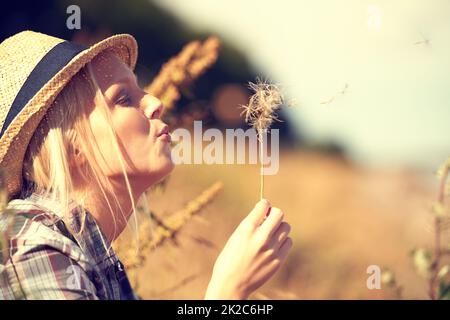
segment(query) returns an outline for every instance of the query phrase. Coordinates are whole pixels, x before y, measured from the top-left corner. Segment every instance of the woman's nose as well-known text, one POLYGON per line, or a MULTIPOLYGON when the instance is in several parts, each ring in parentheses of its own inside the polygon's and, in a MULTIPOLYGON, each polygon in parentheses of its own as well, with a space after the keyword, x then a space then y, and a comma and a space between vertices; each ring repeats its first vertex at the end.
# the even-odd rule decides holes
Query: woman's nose
POLYGON ((149 94, 147 94, 143 100, 142 98, 143 108, 145 115, 148 119, 152 119, 159 118, 161 114, 163 107, 163 105, 161 101, 157 98, 149 94))

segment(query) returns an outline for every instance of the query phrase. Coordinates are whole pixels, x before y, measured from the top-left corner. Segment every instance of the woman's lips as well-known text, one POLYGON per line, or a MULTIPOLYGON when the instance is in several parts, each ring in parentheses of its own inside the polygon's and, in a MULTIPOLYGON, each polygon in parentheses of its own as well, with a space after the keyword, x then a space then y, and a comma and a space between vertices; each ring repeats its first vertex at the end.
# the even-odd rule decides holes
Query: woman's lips
POLYGON ((159 135, 158 138, 165 141, 170 142, 171 142, 171 136, 167 133, 166 133, 159 135))
POLYGON ((171 137, 169 133, 169 129, 167 125, 166 124, 158 135, 157 138, 170 142, 171 142, 171 137))

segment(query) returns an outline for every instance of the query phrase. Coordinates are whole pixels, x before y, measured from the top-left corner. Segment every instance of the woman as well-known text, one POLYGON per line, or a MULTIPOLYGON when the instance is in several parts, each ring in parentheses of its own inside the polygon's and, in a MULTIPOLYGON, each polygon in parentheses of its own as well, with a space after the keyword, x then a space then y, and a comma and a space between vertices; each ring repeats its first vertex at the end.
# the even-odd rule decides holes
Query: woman
MULTIPOLYGON (((7 248, 3 263, 0 267, 0 299, 136 299, 123 266, 111 247, 112 241, 119 236, 135 210, 135 205, 146 190, 174 169, 169 146, 170 138, 167 125, 160 119, 162 104, 158 99, 143 91, 138 85, 133 71, 137 57, 137 43, 131 35, 112 36, 88 48, 40 33, 25 31, 6 39, 0 46, 1 108, 0 168, 3 172, 9 204, 3 213, 0 226, 7 236, 7 248)), ((268 201, 262 199, 253 209, 232 234, 216 261, 210 282, 205 293, 205 299, 245 299, 272 276, 283 262, 293 241, 288 237, 290 225, 283 221, 283 213, 277 208, 271 207, 268 201)))

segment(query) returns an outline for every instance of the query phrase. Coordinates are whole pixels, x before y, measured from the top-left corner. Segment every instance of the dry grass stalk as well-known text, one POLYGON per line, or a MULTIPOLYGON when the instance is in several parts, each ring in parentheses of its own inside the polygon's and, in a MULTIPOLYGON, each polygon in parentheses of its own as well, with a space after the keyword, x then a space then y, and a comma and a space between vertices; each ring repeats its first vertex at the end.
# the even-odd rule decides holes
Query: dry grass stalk
POLYGON ((176 212, 167 218, 157 222, 156 228, 152 228, 152 219, 148 219, 141 221, 139 229, 140 248, 139 252, 130 247, 127 239, 119 239, 114 244, 115 249, 118 253, 126 267, 128 271, 135 269, 142 265, 145 261, 147 249, 153 250, 161 245, 166 239, 173 239, 176 235, 194 215, 199 213, 205 206, 213 200, 223 187, 222 182, 217 182, 205 190, 196 198, 188 202, 184 208, 176 212))
MULTIPOLYGON (((447 191, 450 185, 450 181, 447 181, 450 175, 450 156, 436 173, 439 183, 439 187, 436 200, 431 207, 431 211, 433 214, 433 227, 428 231, 433 232, 434 240, 432 250, 425 248, 416 248, 410 252, 417 273, 428 281, 428 295, 433 300, 437 299, 450 300, 450 264, 448 264, 448 257, 450 257, 450 243, 445 245, 444 232, 450 231, 450 208, 446 199, 450 195, 447 191)), ((394 273, 387 268, 382 274, 382 283, 393 289, 397 298, 401 299, 403 287, 398 285, 394 273)))
POLYGON ((249 87, 254 93, 250 98, 248 105, 241 106, 244 108, 243 112, 245 115, 245 121, 255 129, 257 133, 259 144, 259 150, 261 171, 260 198, 263 199, 264 186, 263 163, 263 150, 264 142, 263 140, 266 133, 274 121, 280 121, 277 116, 276 111, 280 108, 283 103, 283 97, 278 86, 261 80, 262 79, 257 79, 256 83, 249 82, 249 87))
MULTIPOLYGON (((440 184, 436 201, 433 207, 433 210, 435 214, 434 219, 434 253, 432 262, 430 266, 431 270, 431 275, 429 279, 429 295, 432 300, 439 299, 441 294, 438 287, 439 281, 439 273, 441 269, 442 259, 445 254, 445 248, 443 251, 442 240, 442 236, 446 226, 443 223, 448 216, 449 212, 446 210, 445 197, 447 196, 446 191, 448 185, 446 185, 448 177, 450 173, 450 156, 438 171, 437 176, 440 181, 440 184)), ((447 290, 450 290, 450 284, 447 284, 448 288, 447 290)))
POLYGON ((181 90, 189 85, 199 77, 212 65, 217 61, 220 45, 220 40, 216 37, 210 37, 203 42, 199 41, 193 41, 187 44, 178 55, 172 58, 166 63, 163 66, 157 77, 153 80, 151 84, 144 88, 144 90, 157 97, 162 101, 166 109, 173 109, 176 103, 181 97, 181 90))
POLYGON ((200 272, 186 277, 181 280, 180 282, 174 285, 169 288, 163 290, 157 293, 156 296, 161 296, 159 295, 170 293, 178 290, 183 287, 184 287, 201 276, 200 272))

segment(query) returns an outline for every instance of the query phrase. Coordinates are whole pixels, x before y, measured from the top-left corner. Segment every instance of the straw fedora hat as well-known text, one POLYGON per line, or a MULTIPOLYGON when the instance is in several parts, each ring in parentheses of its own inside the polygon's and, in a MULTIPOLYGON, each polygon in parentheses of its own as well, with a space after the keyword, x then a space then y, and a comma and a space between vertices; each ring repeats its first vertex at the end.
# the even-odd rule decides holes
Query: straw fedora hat
POLYGON ((4 175, 2 183, 6 189, 8 200, 20 192, 22 187, 22 168, 24 156, 31 138, 43 116, 58 94, 77 72, 97 55, 107 49, 115 54, 134 71, 137 58, 137 42, 131 35, 125 34, 115 35, 105 39, 91 46, 87 47, 44 34, 31 31, 23 31, 3 41, 0 45, 0 169, 4 175))

